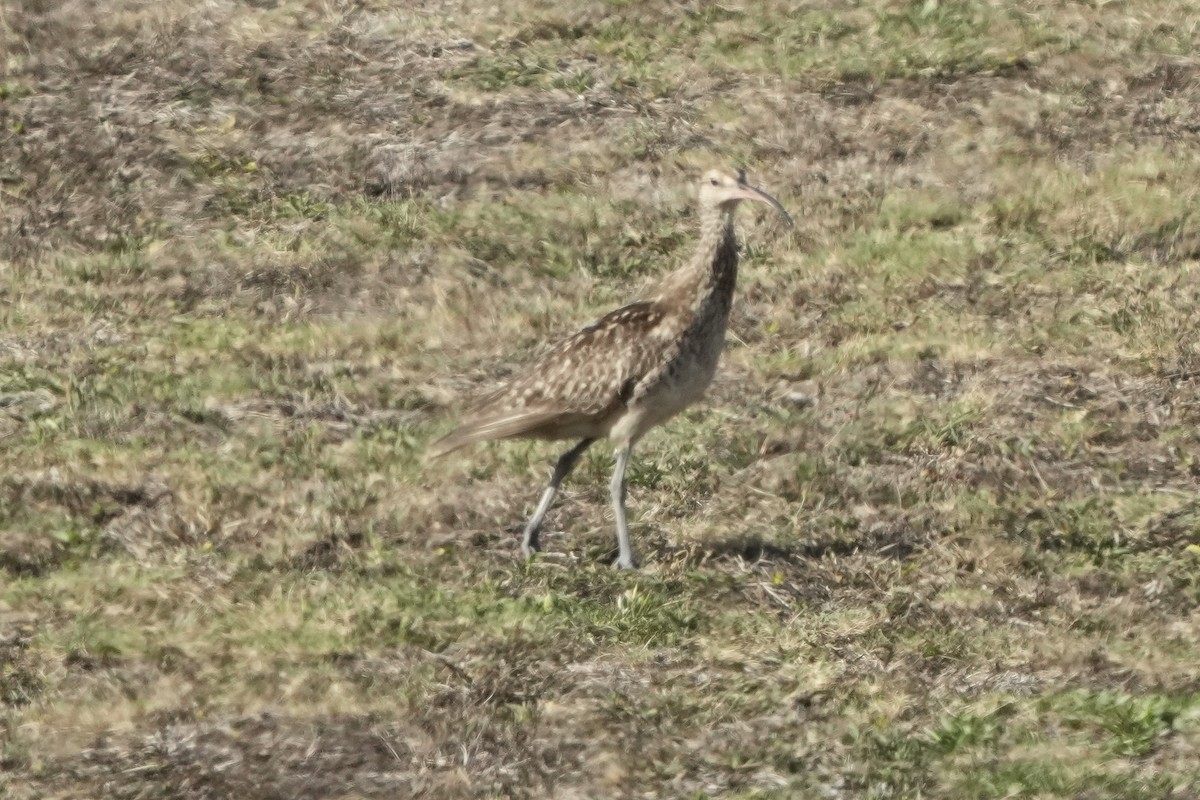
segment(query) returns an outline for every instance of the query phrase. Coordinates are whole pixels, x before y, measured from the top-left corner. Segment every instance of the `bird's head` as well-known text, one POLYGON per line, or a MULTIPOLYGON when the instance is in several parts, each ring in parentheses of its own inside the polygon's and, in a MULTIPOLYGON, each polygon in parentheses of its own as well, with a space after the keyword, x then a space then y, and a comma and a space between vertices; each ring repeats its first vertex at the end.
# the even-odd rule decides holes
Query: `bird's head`
POLYGON ((790 227, 794 224, 791 217, 777 200, 765 192, 747 183, 744 170, 740 170, 736 175, 721 169, 711 169, 703 175, 699 191, 700 206, 706 210, 718 210, 730 213, 742 200, 753 200, 765 203, 777 211, 790 227))

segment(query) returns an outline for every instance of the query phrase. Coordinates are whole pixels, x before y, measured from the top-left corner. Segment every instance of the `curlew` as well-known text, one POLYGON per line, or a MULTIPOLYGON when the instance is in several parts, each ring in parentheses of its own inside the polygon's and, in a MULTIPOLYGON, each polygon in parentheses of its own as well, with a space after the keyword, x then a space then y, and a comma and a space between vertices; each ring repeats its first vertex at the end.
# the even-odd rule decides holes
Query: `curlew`
POLYGON ((587 448, 602 437, 613 441, 615 464, 610 486, 618 543, 617 568, 634 568, 625 507, 625 473, 634 446, 644 434, 699 399, 713 378, 723 346, 737 276, 738 248, 733 222, 736 206, 743 200, 761 201, 776 209, 790 227, 793 221, 777 200, 746 182, 744 171, 734 175, 718 169, 704 173, 699 189, 701 232, 698 250, 689 262, 664 278, 651 298, 616 309, 563 341, 468 411, 458 429, 431 445, 428 455, 435 457, 476 442, 512 438, 566 439, 578 441, 558 459, 542 497, 524 530, 522 549, 527 558, 540 548, 537 534, 560 486, 587 448))

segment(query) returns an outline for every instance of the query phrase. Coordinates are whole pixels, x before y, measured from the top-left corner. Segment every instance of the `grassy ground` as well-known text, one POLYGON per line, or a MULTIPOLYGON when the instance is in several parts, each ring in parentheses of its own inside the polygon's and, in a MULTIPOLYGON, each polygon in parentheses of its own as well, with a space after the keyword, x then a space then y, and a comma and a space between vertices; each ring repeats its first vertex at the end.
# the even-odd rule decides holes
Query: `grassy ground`
POLYGON ((1200 797, 1200 355, 1195 336, 1200 295, 1200 64, 1192 56, 1200 15, 1190 2, 601 2, 116 2, 11 0, 0 7, 0 787, 10 798, 673 797, 1200 797), (726 358, 708 401, 647 438, 632 469, 630 500, 642 572, 613 572, 606 451, 589 453, 550 520, 546 557, 522 564, 514 544, 558 447, 502 443, 422 466, 424 444, 451 427, 462 393, 485 389, 520 352, 631 298, 690 252, 694 178, 711 164, 743 165, 798 216, 792 233, 756 209, 742 215, 746 254, 726 358))

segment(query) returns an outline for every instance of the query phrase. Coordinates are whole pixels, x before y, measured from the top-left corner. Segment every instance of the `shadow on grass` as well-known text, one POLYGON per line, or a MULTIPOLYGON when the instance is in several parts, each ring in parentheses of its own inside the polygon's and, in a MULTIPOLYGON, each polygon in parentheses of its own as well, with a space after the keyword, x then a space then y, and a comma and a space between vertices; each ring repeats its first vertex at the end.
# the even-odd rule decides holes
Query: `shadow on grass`
POLYGON ((717 560, 738 559, 753 563, 765 562, 794 565, 819 561, 829 556, 871 555, 901 561, 928 546, 928 537, 902 526, 818 539, 800 540, 793 544, 779 543, 754 534, 733 535, 725 538, 693 542, 678 546, 664 543, 654 548, 655 554, 665 559, 684 559, 698 563, 713 559, 717 560))

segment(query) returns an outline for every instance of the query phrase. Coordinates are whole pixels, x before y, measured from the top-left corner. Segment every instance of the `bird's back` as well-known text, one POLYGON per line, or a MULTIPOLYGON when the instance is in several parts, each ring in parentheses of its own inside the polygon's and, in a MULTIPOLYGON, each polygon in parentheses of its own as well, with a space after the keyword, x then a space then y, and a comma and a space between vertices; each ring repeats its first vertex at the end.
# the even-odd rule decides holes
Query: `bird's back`
POLYGON ((474 442, 507 438, 600 438, 606 434, 647 377, 662 369, 679 345, 679 320, 670 318, 658 302, 644 301, 618 308, 566 339, 469 410, 459 428, 430 447, 434 457, 474 442))

